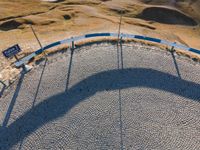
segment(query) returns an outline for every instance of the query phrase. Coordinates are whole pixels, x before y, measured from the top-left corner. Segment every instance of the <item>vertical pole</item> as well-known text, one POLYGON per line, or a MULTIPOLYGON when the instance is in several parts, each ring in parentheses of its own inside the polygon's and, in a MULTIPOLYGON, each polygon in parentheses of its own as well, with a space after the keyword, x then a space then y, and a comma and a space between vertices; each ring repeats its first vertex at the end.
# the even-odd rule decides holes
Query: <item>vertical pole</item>
MULTIPOLYGON (((171 53, 174 53, 175 51, 174 47, 175 48, 173 45, 170 50, 171 53)), ((176 44, 176 42, 173 43, 176 44)))
POLYGON ((71 37, 72 41, 71 46, 71 54, 73 54, 75 48, 75 44, 74 39, 75 38, 71 37))
POLYGON ((72 36, 72 48, 70 49, 74 50, 75 48, 74 40, 72 36))
POLYGON ((122 44, 122 40, 123 36, 121 36, 120 39, 120 44, 122 44))
POLYGON ((118 32, 118 43, 119 45, 119 41, 121 29, 122 17, 122 10, 121 12, 120 19, 118 32))
POLYGON ((173 52, 175 51, 174 46, 172 46, 170 51, 173 52))
MULTIPOLYGON (((24 73, 28 72, 27 71, 27 69, 24 63, 22 66, 22 68, 24 73)), ((15 59, 18 61, 19 61, 19 57, 18 59, 17 55, 14 55, 15 59)))
MULTIPOLYGON (((118 70, 120 68, 120 55, 119 54, 121 50, 121 64, 123 64, 123 63, 122 60, 123 62, 122 57, 122 50, 123 49, 119 50, 119 43, 120 45, 120 49, 121 47, 121 43, 122 45, 121 40, 122 40, 121 31, 122 18, 123 16, 122 17, 123 14, 121 9, 120 14, 121 12, 119 25, 118 32, 117 46, 117 52, 118 56, 117 54, 118 60, 118 70)), ((121 65, 122 69, 123 67, 123 65, 121 65)))
MULTIPOLYGON (((43 47, 35 31, 32 26, 30 26, 35 37, 39 44, 41 49, 43 50, 43 47)), ((47 58, 47 53, 46 55, 45 51, 42 52, 44 53, 46 60, 47 58)))
POLYGON ((15 55, 14 56, 17 61, 19 61, 18 57, 15 55))

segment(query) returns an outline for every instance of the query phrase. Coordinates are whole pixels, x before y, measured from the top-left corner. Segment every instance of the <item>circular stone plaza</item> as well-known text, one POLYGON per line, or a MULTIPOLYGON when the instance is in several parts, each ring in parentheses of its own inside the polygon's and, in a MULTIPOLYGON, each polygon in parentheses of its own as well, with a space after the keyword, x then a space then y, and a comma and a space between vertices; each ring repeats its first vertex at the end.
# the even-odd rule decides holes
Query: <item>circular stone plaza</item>
POLYGON ((65 51, 49 56, 47 60, 40 61, 31 72, 25 74, 21 74, 16 82, 8 89, 0 100, 0 150, 15 149, 19 150, 36 149, 43 149, 88 150, 166 150, 170 149, 175 150, 195 150, 200 149, 200 65, 192 61, 161 49, 137 43, 124 43, 118 46, 114 43, 101 43, 97 44, 87 45, 74 49, 65 51))

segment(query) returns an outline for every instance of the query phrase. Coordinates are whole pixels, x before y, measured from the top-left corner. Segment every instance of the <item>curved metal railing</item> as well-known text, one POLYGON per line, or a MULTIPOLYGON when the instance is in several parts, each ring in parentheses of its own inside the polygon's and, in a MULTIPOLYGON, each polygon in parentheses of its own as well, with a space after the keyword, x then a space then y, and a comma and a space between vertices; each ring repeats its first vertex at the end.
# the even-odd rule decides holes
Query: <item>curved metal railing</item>
MULTIPOLYGON (((53 47, 66 43, 69 44, 73 42, 82 40, 90 38, 99 37, 118 37, 118 33, 91 33, 93 34, 88 34, 81 36, 74 37, 62 40, 63 41, 58 41, 50 44, 38 50, 27 56, 23 58, 19 61, 15 62, 15 66, 18 67, 19 67, 26 63, 31 59, 36 56, 42 53, 46 50, 53 47)), ((148 37, 139 35, 127 34, 121 33, 119 37, 122 38, 132 39, 136 39, 148 41, 156 43, 158 43, 169 46, 176 48, 181 49, 192 52, 198 54, 200 54, 200 50, 188 47, 188 46, 180 44, 177 44, 177 43, 164 40, 163 40, 156 38, 148 37)))

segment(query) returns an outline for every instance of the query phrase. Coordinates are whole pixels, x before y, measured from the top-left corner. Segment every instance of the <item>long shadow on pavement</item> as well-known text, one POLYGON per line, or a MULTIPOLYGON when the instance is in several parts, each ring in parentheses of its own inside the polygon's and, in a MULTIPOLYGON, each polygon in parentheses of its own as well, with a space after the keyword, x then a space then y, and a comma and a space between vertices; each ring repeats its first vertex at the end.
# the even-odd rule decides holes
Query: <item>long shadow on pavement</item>
POLYGON ((181 79, 181 76, 178 65, 175 57, 174 52, 171 52, 171 53, 175 67, 179 78, 181 79))
POLYGON ((4 84, 5 83, 0 80, 0 85, 1 83, 0 90, 0 99, 3 94, 6 88, 6 85, 4 84))
POLYGON ((69 84, 72 67, 73 58, 74 50, 75 49, 71 49, 70 60, 67 74, 66 87, 65 91, 67 92, 69 84))
POLYGON ((187 81, 173 75, 151 69, 141 68, 128 68, 121 70, 115 69, 102 72, 92 75, 81 81, 73 86, 66 92, 60 93, 46 99, 40 103, 35 106, 34 108, 29 110, 8 126, 8 127, 0 129, 0 149, 8 149, 10 148, 45 124, 65 115, 66 113, 81 102, 85 100, 95 94, 95 93, 107 90, 115 90, 138 87, 143 87, 160 90, 168 92, 199 102, 200 98, 200 84, 195 83, 190 81, 187 81))
POLYGON ((18 81, 14 94, 12 98, 9 106, 4 119, 3 121, 2 128, 5 128, 7 125, 11 114, 16 101, 21 88, 22 83, 25 75, 24 73, 21 73, 21 75, 18 81))
POLYGON ((48 60, 49 59, 45 58, 44 66, 43 67, 40 77, 38 85, 36 91, 33 101, 32 105, 32 109, 34 107, 38 94, 41 83, 43 76, 46 66, 48 60))
MULTIPOLYGON (((121 93, 121 89, 118 90, 118 95, 119 99, 118 97, 119 109, 119 117, 120 133, 120 150, 123 150, 124 148, 123 133, 123 126, 122 111, 122 102, 121 93)), ((118 67, 119 71, 124 68, 123 63, 124 59, 123 61, 123 50, 122 39, 119 39, 121 40, 117 42, 117 55, 118 67)))

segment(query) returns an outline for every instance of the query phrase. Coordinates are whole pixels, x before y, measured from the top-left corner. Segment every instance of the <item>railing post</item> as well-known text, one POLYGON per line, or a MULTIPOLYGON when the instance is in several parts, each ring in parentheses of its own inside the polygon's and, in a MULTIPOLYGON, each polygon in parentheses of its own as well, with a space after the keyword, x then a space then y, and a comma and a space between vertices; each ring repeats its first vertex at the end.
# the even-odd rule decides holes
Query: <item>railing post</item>
MULTIPOLYGON (((175 51, 175 47, 173 45, 170 50, 171 53, 174 53, 175 51)), ((176 44, 176 42, 173 43, 176 44)))
POLYGON ((75 48, 74 38, 72 37, 71 50, 73 51, 75 48))
POLYGON ((122 44, 123 34, 123 32, 120 36, 120 44, 122 44))
MULTIPOLYGON (((24 74, 28 73, 32 68, 32 67, 28 65, 22 64, 21 68, 22 66, 22 69, 21 73, 24 74)), ((18 63, 19 59, 17 56, 17 55, 14 55, 15 58, 18 63)))
POLYGON ((33 68, 31 66, 23 64, 22 66, 23 70, 22 73, 27 73, 33 68))

